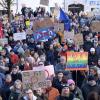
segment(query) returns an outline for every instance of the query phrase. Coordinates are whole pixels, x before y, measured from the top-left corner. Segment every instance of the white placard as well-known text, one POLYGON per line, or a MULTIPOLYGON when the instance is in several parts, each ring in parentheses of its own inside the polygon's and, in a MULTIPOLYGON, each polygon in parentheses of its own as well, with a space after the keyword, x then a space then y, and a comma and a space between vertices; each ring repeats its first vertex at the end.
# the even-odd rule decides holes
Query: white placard
POLYGON ((21 40, 27 39, 26 38, 26 33, 24 32, 20 32, 22 33, 14 33, 13 37, 14 39, 14 41, 21 40))

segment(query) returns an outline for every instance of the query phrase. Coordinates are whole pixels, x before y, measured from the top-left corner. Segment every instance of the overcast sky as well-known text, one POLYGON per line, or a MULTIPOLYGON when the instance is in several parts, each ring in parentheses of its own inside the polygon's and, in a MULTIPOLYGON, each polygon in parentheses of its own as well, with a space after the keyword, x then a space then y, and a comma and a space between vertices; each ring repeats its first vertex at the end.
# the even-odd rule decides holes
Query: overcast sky
MULTIPOLYGON (((31 7, 34 11, 36 7, 40 6, 40 0, 18 0, 18 2, 19 8, 18 6, 19 9, 18 10, 19 12, 22 6, 22 4, 24 4, 28 7, 31 7)), ((64 1, 65 0, 49 0, 50 2, 48 7, 45 8, 47 9, 48 11, 50 7, 55 5, 55 3, 58 3, 58 5, 62 6, 64 1)), ((15 0, 15 1, 16 1, 17 0, 15 0)), ((42 6, 42 5, 41 4, 41 6, 42 6)))

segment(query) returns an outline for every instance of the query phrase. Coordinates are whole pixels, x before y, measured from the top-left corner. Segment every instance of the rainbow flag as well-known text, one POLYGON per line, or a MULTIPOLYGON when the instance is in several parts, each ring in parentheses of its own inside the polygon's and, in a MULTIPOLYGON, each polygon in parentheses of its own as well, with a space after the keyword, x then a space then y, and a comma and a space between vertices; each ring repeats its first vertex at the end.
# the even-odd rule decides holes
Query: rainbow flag
POLYGON ((67 52, 67 65, 66 70, 88 70, 87 66, 88 64, 88 53, 86 52, 67 52))

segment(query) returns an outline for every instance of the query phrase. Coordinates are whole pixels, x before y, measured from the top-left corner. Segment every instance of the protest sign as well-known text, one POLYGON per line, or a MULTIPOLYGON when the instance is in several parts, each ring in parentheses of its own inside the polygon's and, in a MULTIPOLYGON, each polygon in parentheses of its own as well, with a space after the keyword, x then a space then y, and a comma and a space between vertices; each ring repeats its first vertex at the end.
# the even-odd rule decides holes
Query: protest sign
POLYGON ((91 27, 92 32, 100 32, 100 21, 93 21, 91 24, 90 29, 91 27))
POLYGON ((57 32, 59 31, 63 32, 64 30, 64 24, 62 23, 55 23, 54 26, 54 31, 57 32))
POLYGON ((29 71, 24 71, 23 70, 22 75, 23 89, 32 88, 34 90, 40 87, 41 88, 48 86, 47 85, 45 78, 45 72, 43 71, 35 71, 31 70, 29 71))
POLYGON ((81 34, 75 34, 74 39, 75 44, 78 45, 83 45, 83 35, 81 34))
POLYGON ((66 70, 88 70, 87 66, 88 62, 88 53, 86 52, 67 52, 67 65, 66 70))
POLYGON ((24 32, 20 32, 22 33, 14 33, 13 35, 14 41, 21 40, 27 39, 26 38, 26 33, 24 32))
POLYGON ((34 32, 30 29, 27 29, 26 32, 26 34, 30 35, 34 32))
POLYGON ((39 30, 40 28, 49 27, 53 27, 54 23, 53 22, 50 18, 43 18, 43 20, 39 20, 34 22, 33 25, 33 31, 39 30))
POLYGON ((40 4, 43 5, 48 6, 49 2, 49 0, 40 0, 40 4))
POLYGON ((33 33, 33 37, 35 41, 49 41, 47 40, 56 36, 56 33, 52 31, 52 28, 43 28, 33 33))
POLYGON ((74 37, 74 31, 68 32, 69 31, 64 31, 64 40, 68 39, 72 39, 73 41, 74 37))
POLYGON ((8 39, 6 38, 1 38, 0 40, 0 44, 3 45, 8 44, 8 39))
POLYGON ((48 78, 53 78, 55 76, 54 67, 53 65, 48 65, 50 66, 45 66, 45 77, 48 78))
POLYGON ((55 76, 54 67, 53 65, 47 65, 49 66, 45 66, 33 67, 33 71, 45 71, 45 78, 48 79, 46 78, 51 78, 55 76))

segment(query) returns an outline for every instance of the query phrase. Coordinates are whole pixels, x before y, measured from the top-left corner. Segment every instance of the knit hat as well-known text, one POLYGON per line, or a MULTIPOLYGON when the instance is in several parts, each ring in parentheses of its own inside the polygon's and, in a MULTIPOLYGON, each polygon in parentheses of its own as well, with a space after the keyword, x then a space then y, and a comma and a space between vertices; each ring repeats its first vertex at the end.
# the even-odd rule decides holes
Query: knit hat
POLYGON ((93 52, 94 51, 95 53, 95 48, 91 48, 90 51, 91 52, 93 52))
POLYGON ((67 81, 68 85, 75 84, 75 82, 71 79, 70 79, 67 81))
POLYGON ((69 84, 62 84, 63 88, 68 87, 69 87, 69 84))
POLYGON ((88 77, 88 81, 95 80, 95 77, 93 75, 89 75, 88 77))

